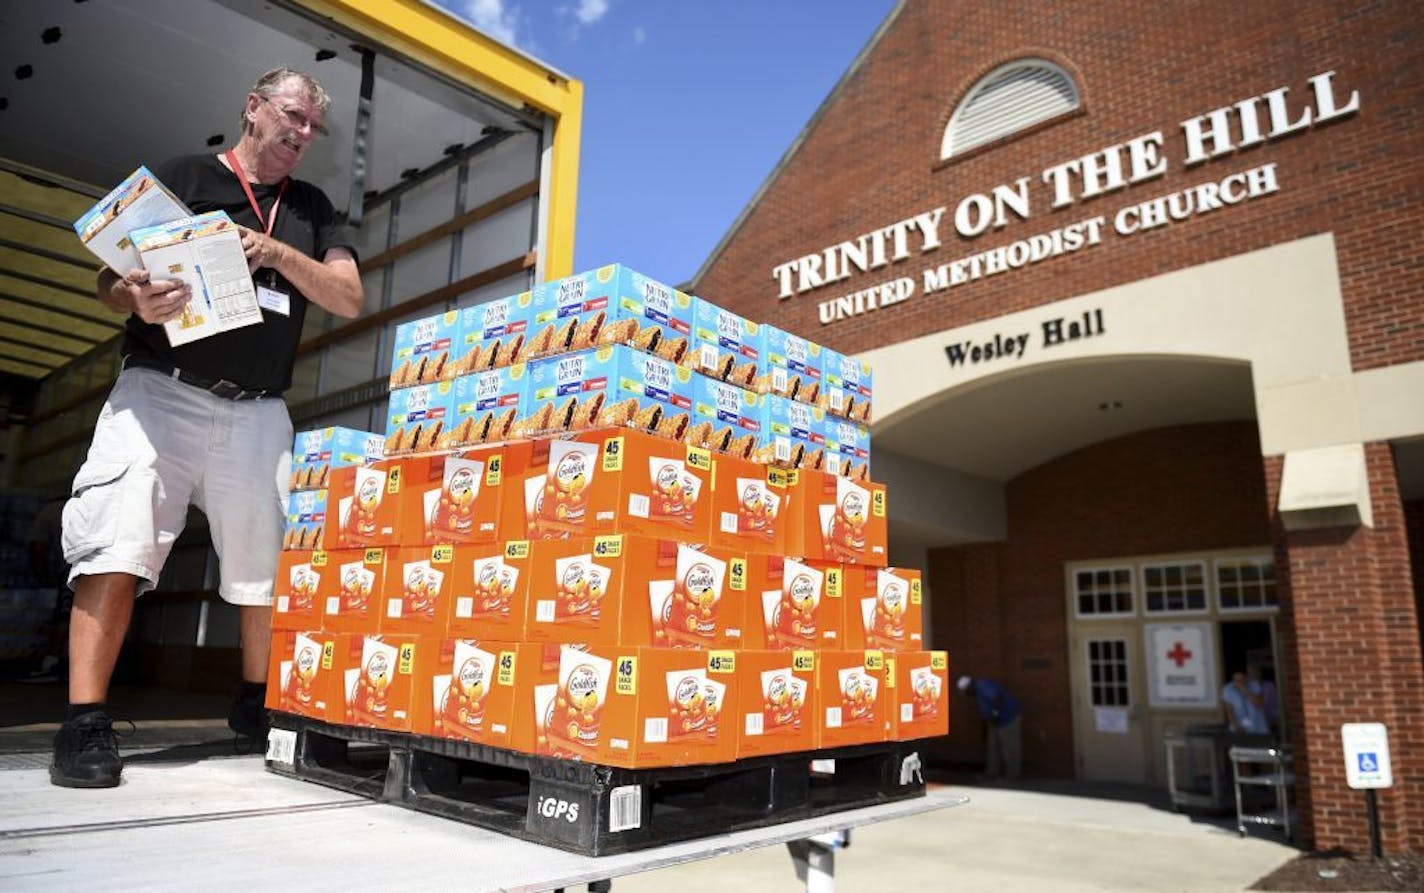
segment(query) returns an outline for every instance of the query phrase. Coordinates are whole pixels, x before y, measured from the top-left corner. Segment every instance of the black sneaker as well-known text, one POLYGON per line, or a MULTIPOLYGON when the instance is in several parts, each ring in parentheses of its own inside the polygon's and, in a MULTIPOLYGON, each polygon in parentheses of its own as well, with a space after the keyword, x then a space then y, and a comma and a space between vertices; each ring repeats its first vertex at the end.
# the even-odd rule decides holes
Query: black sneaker
POLYGON ((239 753, 265 753, 269 728, 268 714, 263 699, 258 697, 246 697, 240 692, 235 696, 228 720, 229 728, 238 736, 235 742, 235 750, 239 753))
MULTIPOLYGON (((54 743, 54 758, 50 769, 51 783, 60 786, 78 788, 96 788, 113 787, 119 784, 123 765, 117 746, 118 733, 114 730, 114 719, 105 712, 95 711, 65 722, 56 735, 54 743)), ((122 737, 132 734, 132 722, 129 730, 122 737)))

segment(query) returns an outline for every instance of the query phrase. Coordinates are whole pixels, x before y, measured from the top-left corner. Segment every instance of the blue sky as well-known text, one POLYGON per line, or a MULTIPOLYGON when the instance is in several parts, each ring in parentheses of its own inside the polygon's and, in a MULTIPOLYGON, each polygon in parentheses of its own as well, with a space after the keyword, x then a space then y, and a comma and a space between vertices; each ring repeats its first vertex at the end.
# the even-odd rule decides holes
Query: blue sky
POLYGON ((562 0, 436 0, 496 39, 515 46, 584 83, 585 97, 575 262, 578 271, 618 260, 660 280, 678 285, 693 276, 891 9, 896 0, 562 0))

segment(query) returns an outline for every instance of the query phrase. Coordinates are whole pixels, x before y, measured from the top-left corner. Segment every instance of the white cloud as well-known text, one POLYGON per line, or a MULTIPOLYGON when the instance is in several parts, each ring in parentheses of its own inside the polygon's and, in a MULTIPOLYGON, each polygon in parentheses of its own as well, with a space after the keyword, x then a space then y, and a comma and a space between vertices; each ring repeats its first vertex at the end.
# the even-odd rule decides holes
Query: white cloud
POLYGON ((577 6, 572 9, 572 13, 583 26, 593 25, 605 16, 609 8, 609 0, 579 0, 577 6))
POLYGON ((646 42, 647 36, 645 29, 640 26, 634 26, 632 34, 634 46, 641 45, 646 42))
POLYGON ((520 11, 518 7, 508 6, 504 0, 442 0, 442 4, 458 15, 463 17, 480 30, 497 40, 511 46, 517 46, 519 42, 520 11))

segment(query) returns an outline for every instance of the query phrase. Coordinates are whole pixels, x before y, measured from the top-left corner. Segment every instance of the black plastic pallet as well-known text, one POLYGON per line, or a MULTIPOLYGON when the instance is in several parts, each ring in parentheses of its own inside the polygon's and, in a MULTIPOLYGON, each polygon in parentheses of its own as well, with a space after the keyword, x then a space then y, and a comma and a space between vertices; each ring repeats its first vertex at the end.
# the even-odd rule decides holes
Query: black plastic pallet
POLYGON ((338 725, 277 712, 272 727, 297 733, 291 764, 267 760, 268 770, 585 855, 598 856, 641 850, 674 842, 804 819, 838 811, 923 796, 925 789, 915 742, 889 742, 745 759, 733 763, 634 770, 532 755, 465 742, 338 725), (822 771, 825 760, 834 760, 834 771, 822 771))

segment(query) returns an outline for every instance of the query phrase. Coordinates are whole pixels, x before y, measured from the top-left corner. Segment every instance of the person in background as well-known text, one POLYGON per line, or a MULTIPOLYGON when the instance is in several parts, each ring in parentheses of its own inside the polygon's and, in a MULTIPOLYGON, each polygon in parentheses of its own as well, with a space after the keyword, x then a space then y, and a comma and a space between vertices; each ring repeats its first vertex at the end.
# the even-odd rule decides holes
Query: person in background
POLYGON ((1245 672, 1237 671, 1223 688, 1221 696, 1228 724, 1232 732, 1239 734, 1263 735, 1269 733, 1269 726, 1263 704, 1262 690, 1259 680, 1250 680, 1245 672))
POLYGON ((153 173, 196 214, 222 210, 237 224, 263 320, 173 348, 162 325, 180 316, 193 294, 183 280, 162 278, 143 269, 100 271, 96 288, 99 302, 126 315, 122 369, 99 416, 87 459, 76 475, 63 518, 63 543, 75 597, 71 624, 68 714, 55 739, 50 776, 53 784, 71 787, 111 787, 119 784, 122 764, 106 703, 110 681, 133 611, 135 597, 154 588, 173 543, 183 529, 190 502, 205 512, 220 565, 219 596, 239 607, 243 675, 229 717, 229 728, 259 744, 266 738, 265 685, 270 644, 270 606, 285 513, 294 430, 281 395, 289 386, 309 301, 339 317, 356 317, 364 301, 352 239, 319 187, 290 177, 320 134, 331 97, 310 75, 289 69, 274 69, 261 76, 243 101, 239 142, 225 153, 184 156, 158 166, 153 173))
POLYGON ((1259 687, 1261 698, 1261 704, 1269 730, 1273 733, 1278 731, 1280 723, 1278 693, 1274 682, 1265 678, 1261 666, 1252 663, 1247 669, 1248 688, 1253 684, 1259 687))
POLYGON ((986 778, 1017 780, 1022 776, 1022 746, 1021 723, 1022 707, 1018 700, 993 679, 963 675, 957 681, 957 690, 974 698, 979 713, 987 725, 986 748, 986 778))

